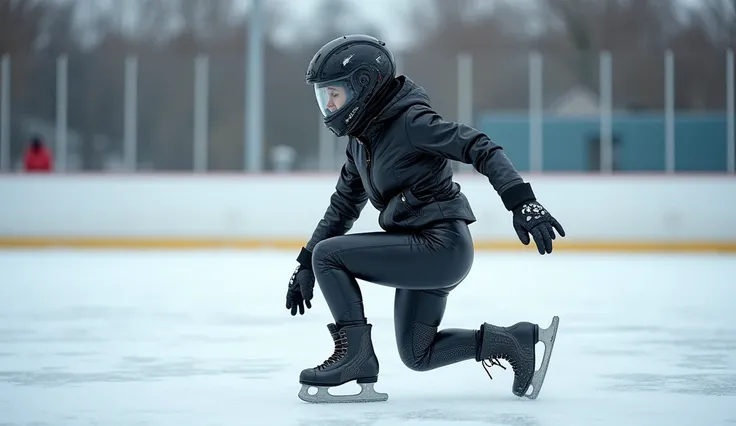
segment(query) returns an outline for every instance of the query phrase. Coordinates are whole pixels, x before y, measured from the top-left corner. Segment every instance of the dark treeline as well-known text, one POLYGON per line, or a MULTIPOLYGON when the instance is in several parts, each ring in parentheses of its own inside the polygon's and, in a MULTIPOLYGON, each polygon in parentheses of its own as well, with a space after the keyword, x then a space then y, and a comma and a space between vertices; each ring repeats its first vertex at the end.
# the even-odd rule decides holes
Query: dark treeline
MULTIPOLYGON (((86 170, 101 170, 110 154, 122 151, 125 59, 129 54, 138 56, 138 157, 141 165, 159 170, 191 170, 194 58, 206 53, 210 63, 209 168, 216 170, 242 170, 243 161, 245 49, 247 45, 247 15, 233 14, 234 0, 129 0, 113 3, 112 10, 100 10, 93 0, 59 2, 0 0, 0 54, 11 54, 12 153, 17 160, 28 137, 37 133, 52 141, 56 107, 56 60, 62 53, 68 56, 68 81, 70 146, 82 162, 77 166, 86 170)), ((660 110, 664 104, 664 51, 671 48, 675 55, 676 107, 682 110, 722 110, 725 105, 725 52, 736 41, 736 0, 703 0, 697 11, 676 6, 676 1, 646 0, 537 0, 535 7, 521 9, 516 2, 459 0, 424 0, 406 19, 406 28, 415 35, 415 43, 397 54, 402 70, 428 89, 439 111, 452 120, 456 118, 457 101, 456 56, 460 51, 474 54, 473 98, 475 111, 524 109, 528 107, 528 52, 535 50, 544 54, 544 99, 551 100, 574 87, 598 92, 598 51, 612 52, 614 104, 618 108, 660 110)), ((311 55, 322 43, 345 32, 381 33, 371 26, 350 27, 350 6, 333 0, 321 1, 316 19, 302 24, 304 36, 285 46, 268 39, 266 49, 265 148, 280 144, 293 146, 304 159, 316 155, 319 128, 317 107, 311 89, 304 83, 303 74, 311 55), (327 19, 327 13, 343 19, 327 19)), ((266 15, 269 34, 283 21, 283 2, 273 2, 266 15)))

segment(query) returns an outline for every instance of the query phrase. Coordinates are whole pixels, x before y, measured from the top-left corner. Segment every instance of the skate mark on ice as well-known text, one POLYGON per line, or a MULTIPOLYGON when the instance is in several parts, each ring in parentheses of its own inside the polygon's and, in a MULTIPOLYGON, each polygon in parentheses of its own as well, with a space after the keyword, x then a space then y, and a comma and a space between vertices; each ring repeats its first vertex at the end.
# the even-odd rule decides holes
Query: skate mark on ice
POLYGON ((247 359, 215 360, 212 367, 207 366, 208 362, 189 358, 184 359, 177 362, 166 362, 159 360, 145 360, 146 356, 132 359, 128 358, 127 362, 123 362, 122 366, 142 377, 163 378, 174 378, 200 376, 240 376, 246 378, 265 378, 276 372, 283 370, 288 365, 269 360, 259 359, 247 359))
POLYGON ((713 337, 705 335, 705 331, 702 333, 694 333, 690 336, 682 337, 682 330, 679 337, 672 339, 655 339, 643 340, 638 343, 645 345, 658 346, 670 346, 677 347, 680 351, 684 350, 691 351, 716 351, 728 353, 736 353, 736 338, 726 338, 718 336, 713 337))
POLYGON ((191 314, 183 312, 151 311, 145 310, 135 307, 130 307, 103 305, 78 305, 47 312, 16 315, 14 317, 20 320, 39 322, 51 322, 55 323, 64 322, 87 322, 99 320, 130 322, 132 318, 136 321, 167 320, 177 322, 190 319, 191 314))
POLYGON ((602 348, 598 346, 593 347, 587 346, 589 347, 582 348, 581 352, 588 355, 601 356, 610 356, 633 357, 639 357, 644 355, 649 352, 645 350, 630 349, 618 348, 602 348))
POLYGON ((629 374, 609 375, 603 376, 623 383, 608 386, 607 389, 613 391, 631 392, 632 391, 661 393, 666 392, 678 394, 709 396, 736 396, 736 375, 732 374, 727 375, 699 374, 667 375, 645 374, 639 373, 637 374, 629 374))
POLYGON ((681 353, 673 363, 674 366, 695 371, 712 370, 725 370, 736 371, 736 339, 730 336, 724 337, 724 329, 716 333, 710 333, 705 330, 692 330, 685 333, 681 331, 677 337, 668 339, 657 338, 635 342, 634 344, 643 348, 649 348, 652 354, 660 352, 665 346, 667 353, 681 353))
POLYGON ((254 340, 250 337, 242 334, 238 335, 224 336, 217 336, 202 334, 185 334, 176 336, 176 342, 207 343, 234 343, 232 342, 242 343, 254 340))
POLYGON ((706 354, 690 354, 684 355, 680 361, 676 365, 681 368, 695 370, 732 370, 732 363, 729 355, 720 353, 710 354, 704 353, 706 354))
POLYGON ((680 328, 662 328, 660 333, 652 336, 637 336, 631 340, 620 335, 617 340, 621 347, 611 347, 595 343, 582 347, 580 351, 586 354, 600 356, 622 356, 641 357, 661 353, 662 347, 677 349, 672 353, 684 353, 678 356, 674 366, 694 370, 723 370, 736 369, 736 330, 730 329, 694 329, 684 330, 680 328))
POLYGON ((336 418, 320 418, 319 423, 317 423, 313 420, 300 420, 297 426, 313 426, 316 424, 327 426, 370 426, 376 423, 377 420, 369 420, 365 419, 361 420, 350 419, 336 418))
POLYGON ((53 353, 53 355, 64 358, 80 358, 98 355, 97 353, 90 351, 60 351, 53 353))
POLYGON ((565 327, 566 334, 584 334, 599 335, 608 333, 630 335, 637 339, 637 342, 650 343, 659 342, 665 344, 680 344, 680 342, 688 342, 692 345, 697 345, 702 342, 719 343, 730 348, 736 348, 736 329, 732 328, 720 328, 714 329, 710 327, 692 328, 685 330, 681 327, 650 326, 630 325, 619 325, 613 326, 602 324, 597 324, 585 325, 577 323, 565 327), (659 338, 655 340, 650 336, 637 336, 640 334, 653 334, 659 338), (698 339, 690 339, 689 336, 698 337, 698 339))
POLYGON ((595 324, 587 325, 578 323, 565 326, 565 334, 586 334, 597 335, 609 333, 617 334, 622 333, 626 334, 639 333, 661 333, 667 330, 665 327, 657 326, 624 325, 612 326, 595 324))
POLYGON ((523 426, 539 426, 539 419, 530 416, 516 413, 475 413, 456 410, 440 409, 430 409, 426 410, 401 413, 397 416, 392 416, 392 418, 397 418, 404 421, 419 420, 426 420, 449 422, 447 423, 471 422, 486 423, 494 425, 523 426))
POLYGON ((160 359, 155 357, 139 356, 126 356, 122 358, 123 363, 145 364, 154 363, 156 362, 160 359))
POLYGON ((441 408, 443 409, 430 408, 428 404, 427 409, 416 409, 405 411, 400 411, 389 409, 383 409, 379 411, 351 411, 344 417, 334 416, 314 418, 298 423, 305 426, 317 424, 329 426, 370 426, 376 423, 381 422, 388 424, 409 422, 418 423, 430 421, 435 422, 441 422, 449 425, 472 422, 492 425, 517 426, 540 426, 540 421, 535 417, 515 412, 490 412, 486 410, 474 411, 476 410, 441 408), (362 419, 356 419, 359 415, 362 419))
POLYGON ((42 340, 35 337, 38 334, 36 330, 32 329, 22 328, 0 328, 0 343, 15 343, 27 341, 38 340, 42 340))
POLYGON ((233 376, 250 379, 269 378, 276 372, 283 370, 288 365, 260 360, 256 360, 249 366, 247 360, 232 360, 230 365, 220 365, 220 360, 215 367, 198 366, 196 361, 188 360, 183 360, 176 362, 146 361, 141 363, 140 358, 135 361, 122 361, 120 368, 103 371, 71 371, 58 367, 44 367, 36 370, 14 371, 0 371, 0 381, 20 386, 30 386, 51 387, 62 386, 70 384, 135 382, 146 382, 176 378, 233 376))
POLYGON ((109 340, 100 336, 94 336, 89 330, 81 328, 71 328, 44 332, 29 329, 0 329, 0 343, 4 344, 19 343, 97 343, 109 340))

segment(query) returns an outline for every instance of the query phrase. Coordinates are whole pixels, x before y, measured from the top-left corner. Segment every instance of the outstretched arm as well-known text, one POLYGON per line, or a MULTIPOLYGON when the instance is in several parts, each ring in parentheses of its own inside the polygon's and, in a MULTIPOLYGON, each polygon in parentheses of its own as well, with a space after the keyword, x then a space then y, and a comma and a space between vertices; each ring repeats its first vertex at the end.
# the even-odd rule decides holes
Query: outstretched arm
POLYGON ((492 141, 487 135, 469 126, 460 123, 447 121, 434 111, 426 107, 416 106, 409 111, 405 125, 406 137, 417 151, 440 156, 467 164, 472 164, 477 171, 487 177, 489 181, 501 198, 506 208, 510 211, 524 202, 535 199, 530 185, 525 182, 504 152, 501 146, 492 141))
POLYGON ((368 200, 368 196, 362 183, 348 144, 346 151, 347 158, 342 168, 335 190, 330 199, 330 203, 323 217, 318 224, 305 248, 311 252, 318 243, 325 239, 346 234, 352 227, 354 223, 359 217, 368 200))
POLYGON ((441 156, 450 159, 473 165, 478 172, 486 176, 501 198, 506 209, 513 212, 513 226, 521 242, 526 245, 530 243, 529 233, 534 240, 540 254, 552 253, 552 240, 556 238, 554 230, 564 237, 565 231, 556 219, 537 201, 530 185, 525 183, 500 146, 492 141, 488 136, 473 128, 459 123, 445 121, 437 113, 426 107, 418 106, 410 110, 405 124, 406 136, 417 151, 441 156))

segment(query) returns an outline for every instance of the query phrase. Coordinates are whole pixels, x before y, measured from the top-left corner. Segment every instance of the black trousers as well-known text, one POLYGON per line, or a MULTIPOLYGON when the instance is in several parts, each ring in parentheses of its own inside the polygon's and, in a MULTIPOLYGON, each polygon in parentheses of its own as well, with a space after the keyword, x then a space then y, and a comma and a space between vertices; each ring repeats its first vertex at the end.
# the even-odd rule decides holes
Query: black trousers
POLYGON ((424 371, 466 360, 477 359, 479 330, 461 329, 438 330, 444 314, 448 295, 467 275, 473 263, 474 253, 472 238, 467 224, 461 220, 441 223, 420 232, 403 234, 378 232, 346 235, 327 239, 317 244, 313 250, 312 265, 318 284, 337 325, 366 324, 362 295, 356 279, 395 288, 394 315, 396 340, 399 353, 404 364, 413 370, 424 371))

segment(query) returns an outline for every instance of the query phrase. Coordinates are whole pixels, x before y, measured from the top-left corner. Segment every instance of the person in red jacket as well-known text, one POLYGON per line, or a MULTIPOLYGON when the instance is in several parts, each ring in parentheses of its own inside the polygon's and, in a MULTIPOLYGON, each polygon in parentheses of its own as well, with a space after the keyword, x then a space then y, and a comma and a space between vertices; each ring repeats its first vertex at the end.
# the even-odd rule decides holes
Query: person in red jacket
POLYGON ((33 138, 33 139, 29 148, 25 154, 24 160, 25 172, 48 172, 52 171, 52 166, 53 160, 51 152, 45 146, 43 142, 39 137, 33 138))

